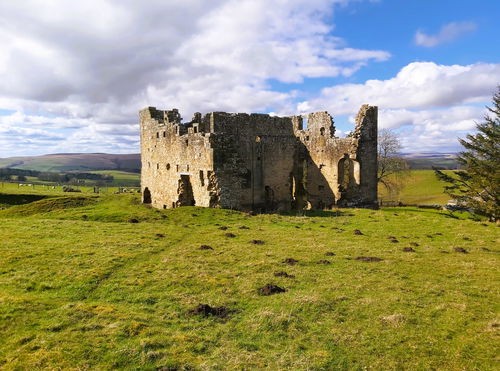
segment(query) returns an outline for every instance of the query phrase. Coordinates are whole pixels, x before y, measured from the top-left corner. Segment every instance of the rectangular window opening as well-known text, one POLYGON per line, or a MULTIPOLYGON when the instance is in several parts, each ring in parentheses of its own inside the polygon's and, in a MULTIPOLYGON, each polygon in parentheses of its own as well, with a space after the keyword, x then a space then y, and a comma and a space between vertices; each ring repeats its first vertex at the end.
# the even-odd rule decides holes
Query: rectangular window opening
POLYGON ((200 170, 199 173, 200 180, 201 186, 202 186, 206 185, 204 183, 204 174, 203 170, 200 170))

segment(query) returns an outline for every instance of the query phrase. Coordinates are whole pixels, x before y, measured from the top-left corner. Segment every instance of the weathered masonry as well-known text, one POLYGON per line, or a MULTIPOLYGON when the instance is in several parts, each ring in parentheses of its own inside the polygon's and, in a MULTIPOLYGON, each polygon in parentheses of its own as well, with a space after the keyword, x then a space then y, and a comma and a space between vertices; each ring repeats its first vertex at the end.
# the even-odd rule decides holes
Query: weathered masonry
POLYGON ((355 129, 348 138, 336 138, 332 117, 326 112, 318 112, 301 116, 279 117, 262 114, 250 114, 215 112, 203 115, 196 113, 190 122, 184 123, 177 109, 161 110, 151 107, 140 110, 142 171, 141 176, 143 202, 157 208, 172 208, 188 205, 262 211, 280 211, 309 208, 322 209, 337 206, 353 206, 370 207, 377 204, 377 107, 363 105, 357 115, 355 129))

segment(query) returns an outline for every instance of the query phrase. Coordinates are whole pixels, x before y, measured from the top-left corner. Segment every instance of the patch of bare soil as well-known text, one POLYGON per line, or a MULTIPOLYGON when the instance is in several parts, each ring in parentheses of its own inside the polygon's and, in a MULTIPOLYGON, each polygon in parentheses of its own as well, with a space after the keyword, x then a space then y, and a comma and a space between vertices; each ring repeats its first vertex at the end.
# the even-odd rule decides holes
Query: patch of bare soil
POLYGON ((415 252, 415 250, 411 247, 405 247, 401 250, 404 252, 415 252))
POLYGON ((211 246, 207 245, 202 245, 197 249, 202 250, 213 250, 213 248, 211 246))
POLYGON ((363 235, 363 233, 358 229, 356 229, 353 231, 354 235, 363 235))
POLYGON ((225 236, 229 238, 233 238, 237 236, 236 235, 232 233, 226 233, 225 236))
POLYGON ((247 226, 240 226, 239 229, 244 230, 246 230, 251 229, 247 226))
POLYGON ((260 240, 253 240, 249 241, 249 243, 257 245, 264 245, 265 243, 264 241, 260 240))
POLYGON ((318 264, 322 264, 327 265, 332 263, 328 260, 320 260, 316 263, 318 264))
POLYGON ((165 236, 165 235, 160 233, 156 233, 155 236, 159 238, 164 238, 165 236))
POLYGON ((461 247, 455 247, 454 250, 455 252, 467 254, 468 252, 467 250, 461 247))
POLYGON ((132 218, 128 220, 129 223, 133 223, 134 224, 139 223, 139 220, 134 218, 132 218))
POLYGON ((337 255, 333 252, 327 252, 326 251, 325 256, 334 256, 337 255))
POLYGON ((286 292, 287 290, 276 285, 272 284, 269 283, 262 287, 258 288, 258 293, 262 296, 268 296, 272 295, 286 292))
POLYGON ((463 237, 462 239, 466 241, 471 241, 472 239, 468 237, 463 237))
POLYGON ((229 228, 226 226, 222 226, 217 229, 221 230, 226 230, 229 228))
POLYGON ((418 243, 414 242, 410 242, 409 245, 414 247, 418 247, 420 245, 418 243))
POLYGON ((198 304, 197 306, 189 311, 188 314, 193 315, 200 315, 204 317, 214 316, 216 317, 223 318, 227 316, 230 312, 230 311, 227 307, 223 306, 217 307, 211 307, 210 305, 206 304, 198 304))
POLYGON ((290 265, 294 265, 299 262, 297 261, 299 260, 297 260, 293 258, 287 258, 283 260, 283 263, 290 265))
POLYGON ((379 262, 384 260, 381 258, 375 257, 359 256, 353 259, 355 260, 367 262, 379 262))
POLYGON ((281 272, 275 272, 274 275, 275 277, 279 277, 290 278, 292 279, 296 277, 293 275, 291 275, 283 271, 279 271, 281 272))

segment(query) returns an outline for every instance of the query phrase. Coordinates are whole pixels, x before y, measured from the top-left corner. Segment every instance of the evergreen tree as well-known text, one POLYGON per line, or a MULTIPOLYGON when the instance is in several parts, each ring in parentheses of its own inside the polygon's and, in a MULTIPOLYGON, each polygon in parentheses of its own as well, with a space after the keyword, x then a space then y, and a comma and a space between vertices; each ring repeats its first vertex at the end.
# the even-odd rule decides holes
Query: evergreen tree
POLYGON ((445 187, 445 192, 462 204, 480 214, 488 216, 491 221, 500 221, 500 216, 500 85, 497 92, 493 97, 493 107, 487 107, 490 113, 484 117, 485 122, 476 124, 477 134, 467 134, 466 139, 458 139, 465 149, 457 158, 459 163, 463 166, 464 170, 456 172, 452 175, 448 175, 438 170, 434 170, 439 180, 449 183, 445 187))

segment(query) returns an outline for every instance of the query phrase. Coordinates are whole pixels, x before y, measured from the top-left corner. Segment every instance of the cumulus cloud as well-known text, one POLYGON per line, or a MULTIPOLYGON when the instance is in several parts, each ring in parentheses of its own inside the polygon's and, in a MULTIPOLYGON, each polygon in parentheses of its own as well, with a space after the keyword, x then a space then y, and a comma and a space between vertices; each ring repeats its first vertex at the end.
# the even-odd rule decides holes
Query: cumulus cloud
POLYGON ((481 121, 486 111, 484 104, 488 104, 500 81, 500 64, 489 64, 479 63, 465 66, 457 65, 446 66, 428 62, 414 62, 402 68, 394 78, 383 80, 369 80, 362 84, 343 84, 323 89, 320 95, 314 99, 298 103, 297 110, 303 112, 326 109, 337 115, 350 115, 353 123, 353 116, 362 104, 368 103, 379 106, 379 124, 381 128, 400 129, 403 133, 402 137, 405 150, 418 151, 426 150, 439 151, 448 151, 458 149, 457 137, 474 130, 476 122, 481 121))
MULTIPOLYGON (((331 22, 336 5, 346 5, 350 0, 216 0, 208 2, 201 0, 168 1, 152 0, 146 3, 128 0, 90 0, 79 2, 25 0, 21 2, 0 2, 0 72, 3 77, 0 81, 0 108, 19 111, 6 120, 17 120, 17 126, 24 127, 43 124, 45 115, 52 119, 46 128, 77 127, 95 136, 95 149, 101 140, 116 144, 122 143, 133 146, 126 150, 123 146, 113 147, 126 152, 138 150, 136 142, 126 140, 130 133, 124 127, 137 123, 137 111, 144 106, 177 107, 187 118, 195 111, 225 110, 232 111, 262 111, 290 107, 295 94, 275 91, 270 88, 269 79, 285 82, 302 82, 305 78, 348 76, 369 62, 387 60, 391 55, 386 51, 355 49, 343 40, 332 35, 333 26, 331 22), (106 125, 116 125, 111 132, 105 129, 106 125)), ((88 141, 79 133, 69 136, 64 145, 76 146, 88 141)))
POLYGON ((433 35, 429 35, 420 30, 417 31, 415 35, 415 43, 420 46, 427 47, 433 47, 443 43, 450 42, 454 40, 467 33, 474 31, 477 27, 475 23, 471 22, 453 22, 447 24, 443 26, 437 34, 433 35))
POLYGON ((489 64, 481 63, 464 66, 460 65, 441 65, 431 62, 413 62, 402 68, 395 77, 387 80, 369 80, 362 84, 343 84, 323 89, 317 98, 299 103, 298 110, 306 108, 310 110, 328 109, 337 114, 353 114, 364 102, 386 108, 418 108, 441 107, 474 102, 488 102, 493 94, 499 81, 500 71, 500 64, 489 64))

